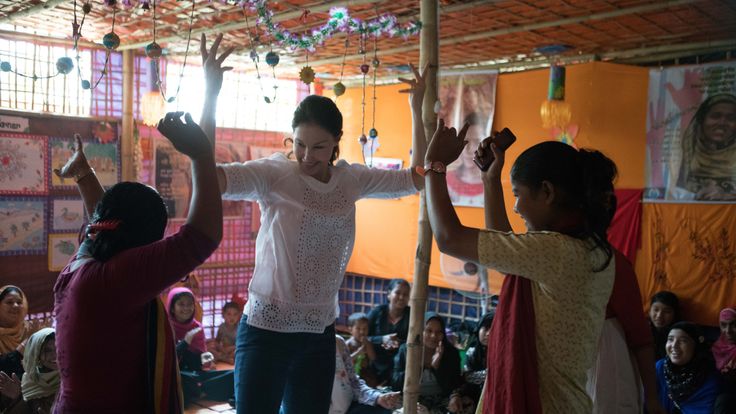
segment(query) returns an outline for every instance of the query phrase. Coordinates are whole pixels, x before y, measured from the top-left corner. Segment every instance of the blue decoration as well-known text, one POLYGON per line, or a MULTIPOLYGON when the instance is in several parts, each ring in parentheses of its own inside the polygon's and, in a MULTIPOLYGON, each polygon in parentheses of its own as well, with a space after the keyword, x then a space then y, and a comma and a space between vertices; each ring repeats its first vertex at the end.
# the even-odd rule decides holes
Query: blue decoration
POLYGON ((111 50, 113 50, 117 48, 120 44, 120 39, 118 35, 114 32, 110 32, 105 35, 104 36, 102 42, 105 48, 111 50))
POLYGON ((378 132, 375 128, 371 128, 369 132, 369 136, 372 140, 373 139, 377 138, 378 134, 378 132))
POLYGON ((90 81, 86 80, 82 80, 81 85, 82 89, 83 89, 87 90, 91 88, 91 84, 90 81))
POLYGON ((162 54, 162 49, 158 43, 154 42, 152 42, 146 46, 145 51, 146 54, 148 58, 155 59, 160 58, 162 54))
POLYGON ((56 65, 57 71, 62 74, 65 75, 69 73, 73 70, 74 66, 72 59, 68 57, 62 57, 57 60, 56 65))
POLYGON ((4 61, 0 63, 0 70, 2 70, 4 72, 10 72, 12 69, 10 62, 4 61))
POLYGON ((272 51, 271 51, 266 54, 265 60, 266 59, 267 64, 273 67, 279 64, 280 58, 278 54, 272 51))

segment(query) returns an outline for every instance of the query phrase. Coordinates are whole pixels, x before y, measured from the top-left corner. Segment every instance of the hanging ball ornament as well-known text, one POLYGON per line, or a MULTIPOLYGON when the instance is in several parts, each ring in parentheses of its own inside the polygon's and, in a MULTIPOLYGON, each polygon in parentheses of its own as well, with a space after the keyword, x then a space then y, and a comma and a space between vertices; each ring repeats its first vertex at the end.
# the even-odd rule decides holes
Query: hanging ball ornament
POLYGON ((369 72, 370 66, 367 64, 362 64, 360 67, 360 69, 363 74, 367 74, 369 72))
POLYGON ((365 145, 367 142, 367 136, 366 138, 365 134, 361 134, 360 138, 359 136, 359 141, 361 145, 365 145))
POLYGON ((373 67, 376 68, 380 65, 380 62, 378 58, 374 58, 372 61, 373 67))
POLYGON ((315 78, 315 73, 313 69, 309 66, 306 66, 301 69, 299 76, 301 81, 308 85, 309 84, 313 82, 315 78))
POLYGON ((341 82, 337 82, 333 87, 333 92, 334 92, 336 96, 341 96, 345 93, 346 89, 345 85, 341 82))
POLYGON ((2 70, 2 72, 10 72, 12 69, 10 62, 4 61, 0 63, 0 70, 2 70))
POLYGON ((68 57, 62 57, 57 60, 56 65, 57 71, 62 74, 65 75, 69 73, 73 70, 74 65, 72 59, 68 57))
POLYGON ((143 1, 141 8, 144 10, 150 10, 150 6, 149 1, 143 1))
POLYGON ((274 67, 278 64, 280 60, 279 55, 275 52, 271 51, 267 53, 265 58, 268 65, 274 67))
POLYGON ((83 3, 82 10, 84 14, 88 14, 91 12, 92 8, 92 7, 91 3, 88 2, 84 4, 83 3))
POLYGON ((117 48, 120 44, 120 39, 118 35, 114 32, 110 32, 105 35, 104 36, 102 42, 105 48, 109 50, 113 50, 117 48))
POLYGON ((154 41, 146 46, 145 50, 147 57, 151 58, 152 59, 157 59, 161 57, 162 53, 162 49, 159 44, 154 41))
POLYGON ((118 0, 105 0, 105 2, 108 6, 112 7, 116 5, 117 1, 118 0))
POLYGON ((82 88, 83 89, 87 90, 91 88, 91 84, 90 81, 86 80, 82 80, 81 84, 82 88))
POLYGON ((369 132, 369 135, 371 139, 374 139, 378 137, 378 132, 375 128, 371 128, 369 132))

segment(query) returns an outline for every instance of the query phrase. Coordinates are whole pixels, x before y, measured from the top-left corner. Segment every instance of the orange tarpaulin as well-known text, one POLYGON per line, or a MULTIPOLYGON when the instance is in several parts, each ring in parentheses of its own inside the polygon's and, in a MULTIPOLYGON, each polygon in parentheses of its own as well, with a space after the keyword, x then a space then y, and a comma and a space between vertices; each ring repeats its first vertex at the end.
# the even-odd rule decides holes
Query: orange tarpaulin
POLYGON ((702 324, 717 325, 719 312, 723 307, 736 305, 736 204, 667 204, 644 204, 642 216, 642 247, 637 257, 636 270, 643 299, 648 305, 650 296, 661 290, 669 290, 679 296, 684 318, 702 324))

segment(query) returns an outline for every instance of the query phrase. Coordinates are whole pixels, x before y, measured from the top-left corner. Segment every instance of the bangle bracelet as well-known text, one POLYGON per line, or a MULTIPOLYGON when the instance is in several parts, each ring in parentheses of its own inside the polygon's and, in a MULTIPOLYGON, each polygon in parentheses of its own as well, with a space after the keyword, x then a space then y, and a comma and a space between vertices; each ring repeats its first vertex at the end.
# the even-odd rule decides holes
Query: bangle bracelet
POLYGON ((73 178, 74 178, 75 182, 78 183, 83 179, 90 175, 94 174, 94 172, 95 172, 93 168, 89 168, 79 173, 75 174, 73 178))

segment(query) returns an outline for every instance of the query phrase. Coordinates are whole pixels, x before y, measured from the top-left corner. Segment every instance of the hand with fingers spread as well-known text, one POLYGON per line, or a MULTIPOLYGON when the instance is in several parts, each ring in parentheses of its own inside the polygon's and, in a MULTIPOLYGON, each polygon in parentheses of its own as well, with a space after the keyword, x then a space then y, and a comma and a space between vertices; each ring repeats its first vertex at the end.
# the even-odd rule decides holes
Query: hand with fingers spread
POLYGON ((233 67, 222 65, 226 58, 233 52, 234 48, 230 47, 217 57, 219 47, 223 37, 223 33, 218 35, 208 51, 206 44, 206 37, 204 33, 201 35, 200 50, 202 58, 202 64, 205 74, 206 88, 207 94, 219 94, 222 86, 224 72, 232 70, 233 67))
POLYGON ((409 100, 410 100, 411 109, 416 112, 421 112, 422 105, 426 87, 426 78, 429 68, 429 63, 427 63, 420 73, 411 62, 409 65, 414 75, 414 79, 398 78, 398 80, 409 86, 407 87, 409 88, 398 91, 401 93, 406 93, 410 94, 409 100))
POLYGON ((74 145, 74 152, 65 165, 60 168, 54 168, 53 171, 59 178, 73 178, 77 180, 92 169, 91 168, 85 155, 83 150, 83 146, 80 134, 75 134, 74 137, 75 142, 74 145))
POLYGON ((14 372, 12 376, 8 376, 4 371, 0 371, 0 395, 4 396, 9 399, 13 401, 17 400, 21 394, 21 382, 14 372))
POLYGON ((432 162, 441 162, 446 166, 450 164, 459 157, 467 143, 465 136, 470 125, 466 123, 458 133, 455 128, 447 128, 444 123, 444 120, 440 119, 438 127, 433 136, 426 153, 425 159, 427 163, 432 162))
POLYGON ((482 174, 482 178, 486 181, 493 179, 500 179, 505 161, 505 150, 501 149, 495 144, 493 138, 499 133, 495 131, 491 134, 491 139, 484 139, 479 145, 474 155, 479 160, 484 160, 491 155, 493 159, 489 168, 482 174))
POLYGON ((158 128, 159 132, 172 142, 175 149, 193 159, 208 157, 213 157, 213 150, 211 144, 206 135, 202 130, 192 119, 190 113, 176 112, 169 112, 159 121, 158 128), (181 120, 183 114, 186 124, 181 120))

